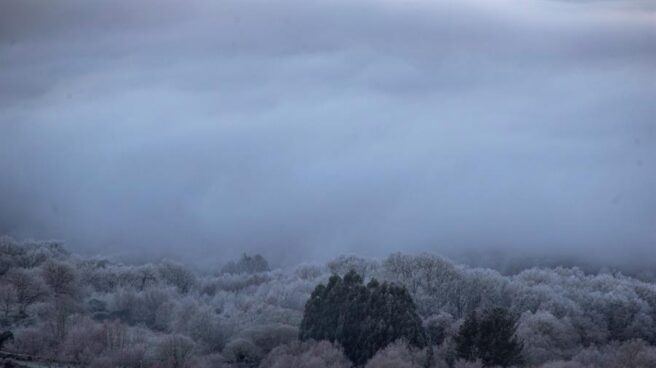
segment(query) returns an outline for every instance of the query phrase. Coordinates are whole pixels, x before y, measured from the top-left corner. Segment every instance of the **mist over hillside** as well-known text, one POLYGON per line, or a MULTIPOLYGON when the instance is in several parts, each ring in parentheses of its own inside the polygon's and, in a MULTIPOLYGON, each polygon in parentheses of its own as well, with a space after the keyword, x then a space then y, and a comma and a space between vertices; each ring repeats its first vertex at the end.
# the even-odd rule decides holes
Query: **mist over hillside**
POLYGON ((243 252, 258 252, 279 265, 330 259, 344 253, 381 258, 394 251, 437 252, 456 257, 463 250, 502 250, 520 255, 594 258, 600 262, 644 260, 656 243, 656 106, 654 9, 650 1, 526 1, 520 7, 506 0, 424 1, 195 1, 191 4, 168 0, 154 4, 128 1, 68 1, 52 4, 29 0, 4 0, 0 14, 0 232, 17 238, 59 239, 80 254, 121 255, 128 259, 155 256, 203 262, 207 255, 237 257, 243 252))
POLYGON ((639 368, 656 367, 656 5, 653 0, 56 0, 0 0, 0 366, 19 368, 70 367, 119 368, 639 368))

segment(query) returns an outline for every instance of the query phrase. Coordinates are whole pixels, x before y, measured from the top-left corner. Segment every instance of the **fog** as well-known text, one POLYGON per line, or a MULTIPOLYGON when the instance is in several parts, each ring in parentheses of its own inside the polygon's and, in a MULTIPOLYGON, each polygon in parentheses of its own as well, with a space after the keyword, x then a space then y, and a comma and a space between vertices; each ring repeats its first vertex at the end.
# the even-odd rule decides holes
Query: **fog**
POLYGON ((508 1, 498 0, 418 1, 122 1, 42 1, 4 0, 0 5, 0 233, 20 238, 61 239, 75 252, 133 257, 172 257, 198 263, 229 259, 243 252, 260 252, 277 264, 325 259, 345 252, 376 258, 395 251, 455 254, 468 250, 499 251, 522 255, 549 254, 582 256, 604 260, 639 260, 652 253, 656 243, 656 9, 652 1, 508 1))

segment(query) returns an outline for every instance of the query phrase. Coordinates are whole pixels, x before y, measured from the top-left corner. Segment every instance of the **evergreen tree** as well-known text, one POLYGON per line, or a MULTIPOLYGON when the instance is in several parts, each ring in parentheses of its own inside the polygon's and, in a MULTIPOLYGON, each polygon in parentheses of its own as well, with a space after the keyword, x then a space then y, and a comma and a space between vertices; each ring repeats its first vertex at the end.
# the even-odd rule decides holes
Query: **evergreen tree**
POLYGON ((465 320, 460 329, 458 334, 455 338, 457 356, 462 359, 469 361, 477 360, 478 354, 477 346, 478 347, 479 332, 478 319, 476 311, 472 311, 465 320))
POLYGON ((522 361, 521 352, 523 348, 523 344, 519 342, 515 336, 516 325, 515 320, 505 308, 493 308, 484 313, 479 323, 479 355, 484 364, 488 366, 498 365, 503 367, 520 364, 522 361))
POLYGON ((406 289, 397 285, 385 283, 381 284, 374 279, 365 286, 361 277, 356 272, 352 271, 345 275, 343 279, 336 275, 331 277, 327 285, 319 285, 313 292, 305 307, 304 316, 300 327, 299 338, 303 340, 311 339, 337 342, 342 345, 345 353, 356 365, 362 365, 378 351, 397 339, 404 338, 409 344, 419 347, 426 346, 426 337, 414 303, 406 289))
POLYGON ((515 321, 505 308, 493 308, 482 313, 480 319, 474 311, 466 318, 456 337, 456 350, 459 358, 469 361, 480 359, 485 366, 500 366, 504 367, 521 364, 523 360, 521 355, 523 346, 514 335, 516 330, 515 321))

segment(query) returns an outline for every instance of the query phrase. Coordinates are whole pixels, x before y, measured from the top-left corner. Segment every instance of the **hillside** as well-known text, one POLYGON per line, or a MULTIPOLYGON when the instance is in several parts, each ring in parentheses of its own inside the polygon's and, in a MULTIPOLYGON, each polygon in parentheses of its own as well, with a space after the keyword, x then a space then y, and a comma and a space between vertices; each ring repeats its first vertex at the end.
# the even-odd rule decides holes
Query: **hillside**
POLYGON ((656 365, 656 285, 618 274, 588 275, 575 268, 529 269, 512 276, 504 276, 494 270, 468 267, 431 254, 413 255, 393 254, 380 261, 343 256, 325 264, 304 264, 292 268, 269 270, 264 258, 246 256, 211 275, 197 274, 181 265, 169 262, 129 266, 102 259, 81 257, 68 253, 60 244, 51 242, 21 242, 5 237, 0 241, 0 302, 3 329, 14 332, 15 339, 3 348, 8 351, 94 367, 281 367, 285 366, 340 367, 350 365, 341 352, 342 346, 325 342, 297 342, 299 326, 306 302, 315 287, 326 282, 332 274, 342 275, 353 269, 365 280, 374 278, 403 286, 410 292, 426 332, 432 337, 432 346, 423 350, 415 349, 401 342, 393 344, 370 360, 367 367, 405 366, 423 367, 431 350, 430 365, 436 367, 459 366, 453 340, 469 312, 503 306, 516 318, 516 336, 523 344, 523 354, 527 367, 639 367, 656 365), (312 365, 304 365, 304 359, 312 360, 312 365))

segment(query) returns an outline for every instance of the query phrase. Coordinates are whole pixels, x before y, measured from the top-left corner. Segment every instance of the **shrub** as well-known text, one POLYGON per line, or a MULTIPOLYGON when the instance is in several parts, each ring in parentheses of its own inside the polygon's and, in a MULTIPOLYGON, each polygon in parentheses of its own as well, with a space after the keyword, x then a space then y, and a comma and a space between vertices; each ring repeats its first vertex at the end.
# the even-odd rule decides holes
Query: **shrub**
POLYGON ((242 338, 237 338, 228 343, 223 350, 223 355, 229 363, 255 365, 262 359, 262 352, 252 341, 242 338))
POLYGON ((305 368, 309 367, 316 368, 347 368, 351 367, 351 363, 344 354, 341 348, 329 342, 323 341, 317 342, 312 340, 302 342, 296 341, 289 344, 280 346, 274 349, 261 363, 260 368, 305 368))
POLYGON ((398 340, 377 352, 366 364, 365 368, 422 368, 426 366, 428 358, 425 351, 418 351, 409 347, 403 340, 398 340))

